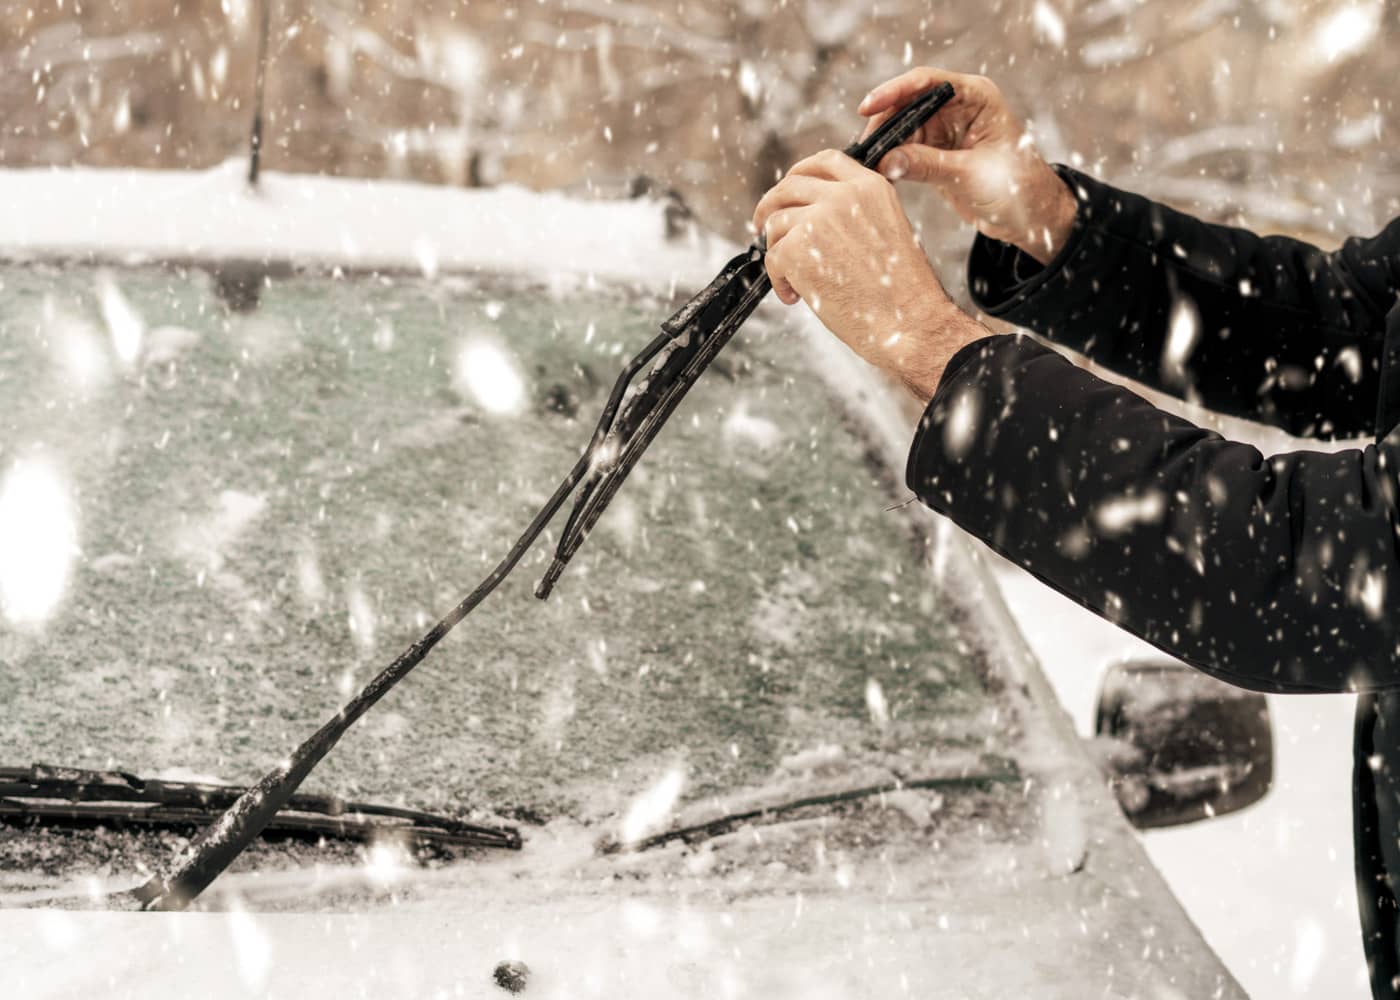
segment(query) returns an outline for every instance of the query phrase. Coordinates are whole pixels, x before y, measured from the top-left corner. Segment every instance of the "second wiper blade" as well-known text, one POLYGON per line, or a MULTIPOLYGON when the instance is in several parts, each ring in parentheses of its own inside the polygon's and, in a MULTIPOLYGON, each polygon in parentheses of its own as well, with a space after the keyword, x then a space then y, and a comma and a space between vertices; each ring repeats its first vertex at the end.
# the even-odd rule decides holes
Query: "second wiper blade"
MULTIPOLYGON (((0 821, 15 823, 102 823, 148 827, 201 825, 229 807, 248 790, 244 787, 210 783, 144 779, 122 771, 101 771, 36 764, 26 768, 0 767, 0 821)), ((391 806, 349 801, 327 795, 293 794, 264 829, 284 834, 369 841, 389 837, 401 839, 411 846, 462 846, 518 850, 522 843, 519 831, 511 827, 477 824, 442 815, 391 806)))

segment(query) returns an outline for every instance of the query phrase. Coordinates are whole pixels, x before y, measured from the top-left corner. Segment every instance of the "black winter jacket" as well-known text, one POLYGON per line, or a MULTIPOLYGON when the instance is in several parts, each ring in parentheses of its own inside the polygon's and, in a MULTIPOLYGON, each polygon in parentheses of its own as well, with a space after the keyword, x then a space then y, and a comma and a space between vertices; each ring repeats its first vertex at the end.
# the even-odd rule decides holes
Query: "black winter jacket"
POLYGON ((1332 454, 1304 451, 1270 457, 1157 409, 1139 396, 1084 371, 1028 336, 991 336, 971 344, 952 358, 914 439, 906 476, 918 498, 1073 600, 1199 669, 1242 687, 1280 693, 1360 691, 1355 732, 1355 847, 1363 931, 1375 998, 1400 998, 1400 925, 1391 873, 1400 878, 1400 519, 1396 478, 1400 462, 1400 219, 1372 239, 1351 239, 1331 254, 1299 241, 1210 224, 1060 167, 1079 204, 1073 233, 1054 261, 1043 267, 1014 248, 979 236, 969 257, 970 287, 979 306, 1145 384, 1298 434, 1324 438, 1374 435, 1374 445, 1332 454))

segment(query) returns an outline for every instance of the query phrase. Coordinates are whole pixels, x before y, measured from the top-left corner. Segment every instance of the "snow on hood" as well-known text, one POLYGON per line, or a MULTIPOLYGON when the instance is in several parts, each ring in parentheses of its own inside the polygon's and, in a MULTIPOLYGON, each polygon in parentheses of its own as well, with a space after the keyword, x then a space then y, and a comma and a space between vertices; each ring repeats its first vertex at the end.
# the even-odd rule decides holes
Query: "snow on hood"
POLYGON ((264 173, 258 190, 247 186, 242 162, 232 161, 204 172, 77 168, 0 170, 0 204, 5 205, 6 225, 0 233, 0 255, 13 258, 96 257, 103 259, 206 261, 252 259, 289 264, 418 270, 430 277, 442 271, 543 272, 638 280, 657 286, 706 282, 733 248, 720 239, 695 234, 668 241, 661 204, 654 200, 598 201, 513 187, 462 189, 403 182, 264 173))

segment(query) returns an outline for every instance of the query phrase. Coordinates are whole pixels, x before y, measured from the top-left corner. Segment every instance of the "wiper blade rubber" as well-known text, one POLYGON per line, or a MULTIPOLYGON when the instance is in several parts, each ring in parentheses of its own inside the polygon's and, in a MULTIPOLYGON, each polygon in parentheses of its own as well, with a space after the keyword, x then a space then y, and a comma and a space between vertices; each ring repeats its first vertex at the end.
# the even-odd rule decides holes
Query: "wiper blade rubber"
MULTIPOLYGON (((210 783, 142 779, 125 772, 89 770, 36 764, 28 768, 0 768, 0 821, 11 823, 52 822, 146 826, 201 826, 235 803, 248 789, 244 787, 210 783)), ((342 800, 334 795, 291 794, 265 830, 293 835, 335 837, 368 841, 393 837, 412 846, 456 846, 519 849, 523 841, 515 828, 471 823, 451 817, 399 807, 342 800)))

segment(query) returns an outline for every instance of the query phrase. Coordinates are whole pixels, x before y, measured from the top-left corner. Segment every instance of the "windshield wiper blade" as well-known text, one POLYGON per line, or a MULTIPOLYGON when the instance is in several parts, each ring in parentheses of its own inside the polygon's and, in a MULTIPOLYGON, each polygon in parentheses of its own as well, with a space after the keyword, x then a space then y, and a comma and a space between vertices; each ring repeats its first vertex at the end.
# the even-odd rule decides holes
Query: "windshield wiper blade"
POLYGON ((670 828, 626 844, 614 837, 605 837, 596 844, 599 854, 612 854, 624 851, 640 852, 681 840, 691 845, 730 833, 744 826, 759 826, 785 821, 795 813, 841 806, 904 790, 950 790, 985 789, 1000 784, 1017 784, 1025 779, 1013 762, 988 759, 983 767, 962 773, 910 777, 877 784, 852 787, 841 787, 747 808, 724 812, 688 822, 677 823, 670 828))
MULTIPOLYGON (((101 771, 37 764, 24 768, 0 767, 0 822, 89 824, 102 823, 148 827, 185 827, 202 825, 229 807, 248 790, 244 787, 211 783, 144 779, 123 771, 101 771)), ((516 828, 472 823, 447 816, 393 806, 348 801, 332 795, 292 794, 263 830, 291 836, 343 838, 364 841, 395 837, 411 847, 476 847, 518 850, 523 842, 516 828)))
POLYGON ((659 357, 644 380, 633 388, 612 425, 596 431, 589 476, 560 537, 553 560, 534 592, 541 599, 547 598, 557 580, 640 457, 689 390, 771 288, 761 249, 755 246, 732 258, 713 283, 662 324, 662 333, 654 342, 659 357))
MULTIPOLYGON (((553 560, 535 593, 546 598, 563 570, 638 459, 687 392, 771 288, 764 264, 764 242, 762 238, 727 264, 717 277, 664 323, 660 334, 626 365, 614 385, 587 448, 498 565, 457 606, 397 658, 282 763, 245 792, 178 857, 168 875, 154 877, 132 894, 146 909, 179 910, 203 891, 274 817, 308 775, 353 724, 423 660, 429 651, 508 576, 580 482, 586 483, 564 529, 553 560), (629 395, 630 383, 650 364, 647 376, 629 395)), ((920 96, 845 152, 872 169, 955 95, 946 82, 920 96)))
MULTIPOLYGON (((764 265, 765 240, 762 234, 747 250, 731 259, 712 282, 661 325, 662 333, 623 371, 589 445, 590 472, 559 541, 553 561, 536 588, 537 597, 546 598, 566 566, 651 441, 691 387, 772 287, 764 265), (621 394, 637 370, 660 354, 647 376, 624 400, 621 394), (613 423, 613 416, 621 402, 626 402, 613 423)), ((902 143, 953 96, 953 88, 947 82, 916 99, 864 139, 848 146, 844 153, 872 169, 890 151, 902 143)))

